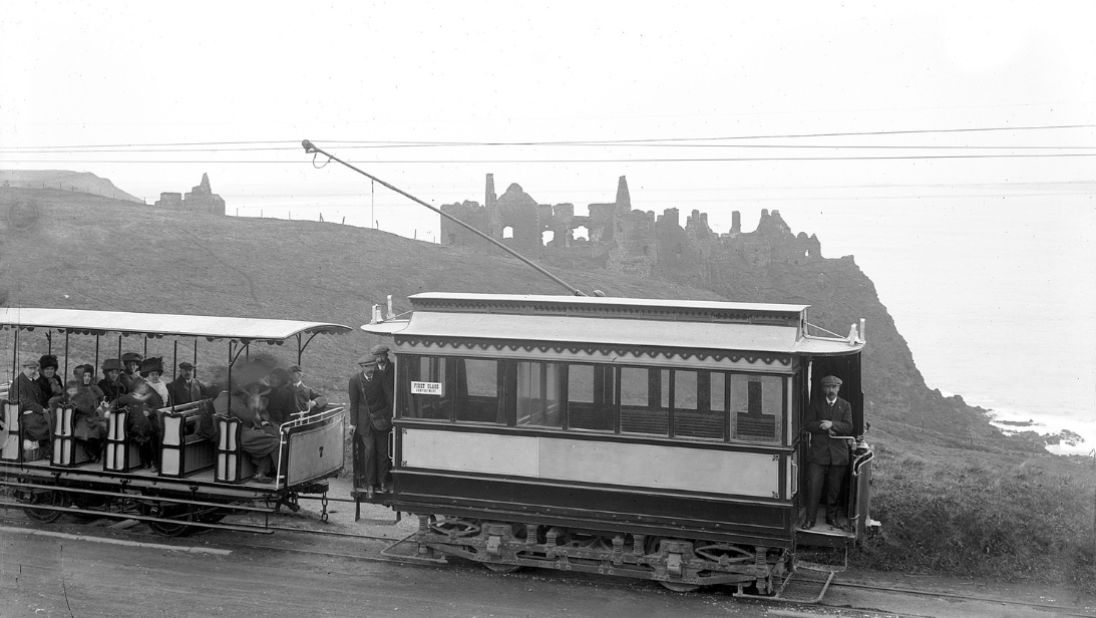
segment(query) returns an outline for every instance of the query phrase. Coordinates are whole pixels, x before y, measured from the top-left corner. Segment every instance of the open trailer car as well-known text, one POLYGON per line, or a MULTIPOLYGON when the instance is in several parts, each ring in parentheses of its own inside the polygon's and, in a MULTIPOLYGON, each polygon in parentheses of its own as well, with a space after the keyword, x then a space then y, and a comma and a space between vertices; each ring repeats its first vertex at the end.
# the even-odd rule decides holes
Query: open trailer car
MULTIPOLYGON (((0 485, 12 487, 15 498, 33 519, 49 523, 67 512, 88 512, 93 515, 143 520, 159 534, 178 535, 199 527, 238 528, 218 521, 231 510, 269 513, 284 504, 294 509, 299 495, 319 495, 326 505, 327 478, 338 473, 343 465, 345 409, 338 405, 310 415, 300 415, 280 426, 274 477, 270 482, 256 482, 252 460, 241 450, 241 422, 229 414, 213 414, 211 398, 159 410, 163 425, 157 467, 141 467, 134 437, 126 434, 125 409, 109 412, 106 443, 100 461, 74 438, 74 414, 70 406, 47 411, 53 416, 52 448, 41 448, 24 437, 20 408, 10 384, 0 385, 2 408, 0 432, 0 485), (202 423, 213 423, 212 431, 200 431, 202 423)), ((21 337, 41 337, 35 350, 55 351, 55 335, 64 334, 65 375, 68 373, 69 336, 95 337, 95 366, 100 367, 100 354, 102 339, 117 336, 119 358, 122 353, 124 339, 142 346, 146 356, 150 340, 172 339, 172 366, 178 366, 180 342, 193 344, 193 361, 197 363, 198 341, 226 342, 229 392, 232 384, 232 369, 241 358, 247 359, 252 345, 296 342, 297 361, 316 335, 343 334, 352 329, 339 324, 270 319, 29 308, 0 308, 0 328, 13 331, 12 364, 18 365, 21 337)), ((253 526, 238 529, 256 532, 253 526)))
POLYGON ((870 450, 860 439, 864 425, 860 375, 863 323, 846 337, 808 334, 806 306, 589 297, 496 295, 431 293, 412 296, 410 319, 372 322, 363 330, 393 336, 396 370, 392 492, 371 499, 420 517, 419 533, 409 540, 423 557, 439 554, 464 557, 501 572, 525 566, 593 572, 655 580, 676 591, 712 584, 737 585, 739 594, 776 594, 791 577, 797 547, 805 545, 843 546, 861 537, 869 525, 870 450), (839 524, 804 530, 806 485, 804 414, 812 396, 821 396, 820 379, 831 373, 844 380, 841 396, 852 404, 855 426, 839 524))

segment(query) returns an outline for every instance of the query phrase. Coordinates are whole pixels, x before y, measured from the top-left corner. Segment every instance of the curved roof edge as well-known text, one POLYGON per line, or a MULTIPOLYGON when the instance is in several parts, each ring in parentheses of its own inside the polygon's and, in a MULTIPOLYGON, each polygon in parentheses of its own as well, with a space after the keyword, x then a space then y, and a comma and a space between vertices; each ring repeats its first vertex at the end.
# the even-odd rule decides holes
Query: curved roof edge
POLYGON ((84 334, 104 334, 109 333, 199 337, 211 339, 268 340, 283 340, 299 334, 342 334, 352 331, 350 327, 341 324, 274 319, 187 315, 39 308, 0 308, 0 325, 28 329, 37 328, 63 330, 84 334))

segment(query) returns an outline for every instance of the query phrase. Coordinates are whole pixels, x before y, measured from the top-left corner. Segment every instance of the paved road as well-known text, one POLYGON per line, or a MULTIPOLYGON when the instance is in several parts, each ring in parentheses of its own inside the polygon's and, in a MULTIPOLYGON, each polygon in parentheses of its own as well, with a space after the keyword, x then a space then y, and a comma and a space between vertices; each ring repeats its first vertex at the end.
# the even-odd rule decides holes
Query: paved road
MULTIPOLYGON (((826 608, 738 601, 724 591, 698 594, 669 593, 656 584, 532 569, 511 576, 491 573, 475 565, 428 567, 393 564, 381 559, 382 541, 283 533, 267 536, 217 531, 180 539, 164 539, 139 526, 124 531, 108 527, 114 521, 82 522, 69 515, 56 524, 37 526, 17 511, 0 511, 0 564, 0 618, 32 616, 95 617, 277 617, 310 618, 314 616, 423 617, 527 617, 586 616, 608 618, 810 616, 822 614, 862 618, 878 616, 997 617, 1044 617, 1055 614, 1041 609, 944 598, 888 594, 835 587, 826 595, 826 608), (875 608, 879 613, 842 608, 875 608)), ((380 507, 367 507, 364 521, 354 523, 352 506, 332 502, 332 522, 320 525, 307 511, 271 522, 281 526, 400 538, 416 529, 414 520, 397 525, 378 525, 393 516, 380 507)))

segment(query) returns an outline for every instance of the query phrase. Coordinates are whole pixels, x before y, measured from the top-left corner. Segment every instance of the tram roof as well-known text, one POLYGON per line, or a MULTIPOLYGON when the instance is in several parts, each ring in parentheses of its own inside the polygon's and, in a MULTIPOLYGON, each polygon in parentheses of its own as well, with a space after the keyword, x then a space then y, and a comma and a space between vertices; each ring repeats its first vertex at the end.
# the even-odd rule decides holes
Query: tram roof
POLYGON ((399 340, 438 339, 473 341, 501 341, 531 344, 621 346, 634 348, 730 350, 811 355, 843 355, 860 351, 865 343, 844 338, 817 337, 806 334, 805 305, 746 303, 593 297, 429 293, 410 296, 414 311, 408 320, 398 320, 361 326, 369 333, 395 335, 399 340))
POLYGON ((646 308, 656 311, 670 311, 677 310, 727 312, 746 312, 780 314, 800 314, 811 305, 800 304, 749 303, 722 301, 704 301, 669 299, 649 299, 618 297, 596 297, 556 295, 481 294, 465 293, 420 293, 409 297, 413 306, 418 305, 431 306, 440 304, 459 303, 465 305, 480 305, 486 307, 499 307, 507 305, 522 305, 526 306, 541 305, 566 306, 595 309, 614 307, 629 308, 646 308))
POLYGON ((403 329, 391 333, 400 339, 438 338, 471 341, 487 340, 564 345, 571 344, 634 347, 638 348, 730 350, 794 354, 835 355, 853 353, 863 349, 863 342, 850 343, 847 339, 801 336, 795 327, 772 325, 667 321, 559 316, 492 315, 432 312, 427 311, 415 313, 403 329))
POLYGON ((0 325, 61 330, 84 334, 104 334, 109 333, 203 337, 212 339, 267 340, 283 340, 298 334, 341 334, 351 331, 349 327, 340 324, 274 319, 123 312, 38 308, 0 308, 0 325))

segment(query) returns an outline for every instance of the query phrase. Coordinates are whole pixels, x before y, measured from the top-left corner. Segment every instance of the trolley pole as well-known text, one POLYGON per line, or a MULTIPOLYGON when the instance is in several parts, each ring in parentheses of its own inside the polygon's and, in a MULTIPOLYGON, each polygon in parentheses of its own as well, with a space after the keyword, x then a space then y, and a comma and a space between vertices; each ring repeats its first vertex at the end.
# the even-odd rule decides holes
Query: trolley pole
MULTIPOLYGON (((435 212, 472 232, 505 251, 564 287, 575 296, 587 296, 584 293, 570 285, 512 249, 468 224, 450 215, 420 199, 364 171, 317 147, 308 140, 303 140, 302 145, 307 154, 319 154, 327 157, 353 170, 379 184, 435 212)), ((371 208, 371 219, 373 213, 371 208)), ((371 222, 371 226, 376 222, 371 222)))

